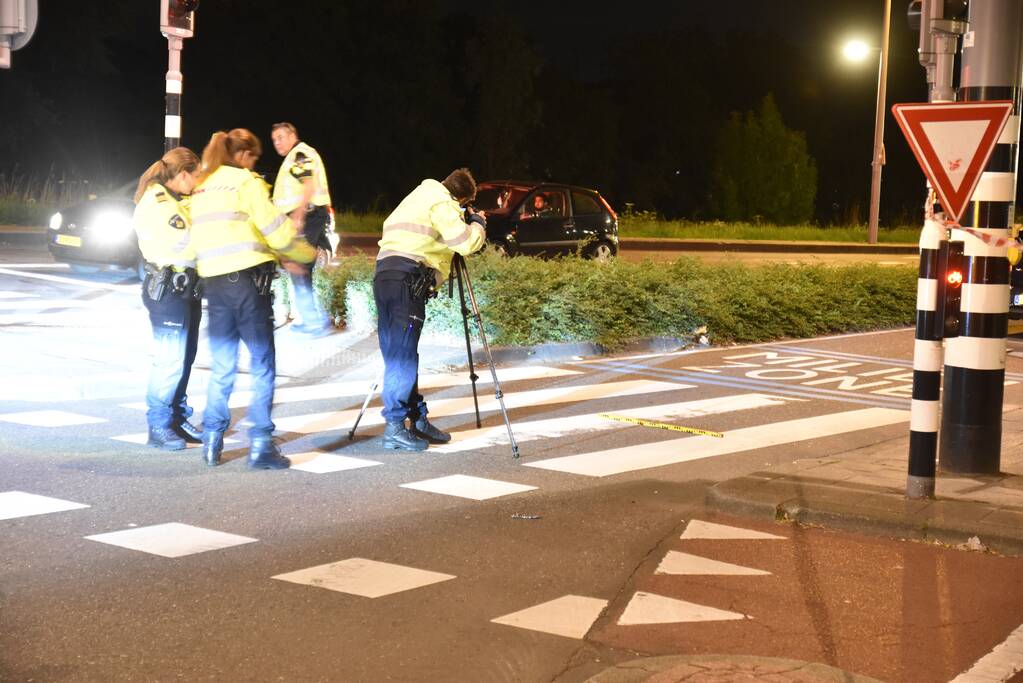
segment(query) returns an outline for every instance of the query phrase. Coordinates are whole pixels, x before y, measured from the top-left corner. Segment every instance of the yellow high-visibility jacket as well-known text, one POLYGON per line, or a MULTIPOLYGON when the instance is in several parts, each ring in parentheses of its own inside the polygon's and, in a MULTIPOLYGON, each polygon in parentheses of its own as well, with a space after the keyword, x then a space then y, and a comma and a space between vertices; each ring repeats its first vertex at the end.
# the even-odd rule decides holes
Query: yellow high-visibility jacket
POLYGON ((439 181, 426 179, 403 200, 384 222, 382 238, 379 242, 378 260, 391 256, 401 256, 427 265, 439 273, 438 284, 449 276, 454 253, 467 255, 479 250, 485 242, 485 230, 477 223, 465 224, 462 209, 446 188, 439 181))
POLYGON ((309 203, 317 206, 329 206, 331 202, 324 164, 317 151, 304 142, 298 142, 285 157, 278 172, 273 189, 273 202, 281 211, 289 213, 300 206, 303 195, 304 184, 309 178, 315 187, 309 203))
POLYGON ((179 271, 189 267, 195 267, 195 254, 190 245, 190 220, 186 201, 159 183, 153 183, 146 190, 135 208, 132 221, 138 238, 139 247, 144 259, 160 268, 170 266, 179 271))
POLYGON ((191 197, 191 243, 196 255, 198 274, 204 278, 242 270, 265 262, 277 260, 277 255, 302 263, 315 261, 316 251, 296 231, 293 222, 275 207, 270 200, 265 183, 246 169, 225 165, 217 169, 198 186, 191 197))

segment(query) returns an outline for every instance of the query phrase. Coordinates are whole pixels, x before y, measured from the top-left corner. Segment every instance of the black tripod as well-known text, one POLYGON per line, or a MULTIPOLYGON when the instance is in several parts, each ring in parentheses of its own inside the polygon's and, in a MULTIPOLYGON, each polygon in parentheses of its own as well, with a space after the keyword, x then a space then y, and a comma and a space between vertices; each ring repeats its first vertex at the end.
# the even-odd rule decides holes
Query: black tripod
MULTIPOLYGON (((449 297, 454 298, 454 285, 457 283, 466 347, 469 372, 473 395, 477 428, 481 428, 481 424, 476 383, 480 377, 475 374, 469 327, 470 310, 466 305, 466 291, 471 305, 471 317, 475 321, 491 373, 495 391, 495 396, 498 400, 508 433, 513 457, 517 459, 520 455, 517 443, 512 432, 509 416, 503 398, 503 391, 498 379, 492 354, 485 333, 477 302, 464 258, 456 253, 453 258, 451 277, 449 281, 449 297)), ((378 379, 373 384, 348 435, 350 441, 354 438, 355 431, 365 412, 373 394, 381 383, 378 379)))

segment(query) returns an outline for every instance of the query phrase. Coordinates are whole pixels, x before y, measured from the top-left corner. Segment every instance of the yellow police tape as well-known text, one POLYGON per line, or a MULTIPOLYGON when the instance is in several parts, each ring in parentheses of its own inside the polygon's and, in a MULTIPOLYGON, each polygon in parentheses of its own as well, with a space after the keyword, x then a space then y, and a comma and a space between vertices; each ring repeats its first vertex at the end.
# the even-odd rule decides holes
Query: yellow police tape
POLYGON ((601 413, 597 416, 607 419, 649 427, 708 436, 719 438, 724 438, 722 433, 694 428, 650 421, 646 420, 615 415, 605 413, 601 413))

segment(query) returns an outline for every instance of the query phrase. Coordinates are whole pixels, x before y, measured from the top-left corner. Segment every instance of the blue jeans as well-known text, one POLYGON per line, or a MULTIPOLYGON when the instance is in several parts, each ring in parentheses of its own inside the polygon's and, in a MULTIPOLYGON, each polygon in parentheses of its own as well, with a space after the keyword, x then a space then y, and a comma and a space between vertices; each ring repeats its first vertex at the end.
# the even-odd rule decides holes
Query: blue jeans
POLYGON ((175 426, 193 414, 192 408, 188 406, 186 393, 191 370, 196 354, 201 316, 201 301, 192 298, 184 299, 179 295, 169 291, 165 293, 159 302, 151 300, 143 290, 142 296, 143 302, 148 311, 153 333, 154 345, 154 356, 150 371, 146 395, 147 413, 147 422, 150 428, 166 428, 175 426))
POLYGON ((406 273, 397 271, 381 271, 376 274, 373 285, 378 317, 378 338, 385 366, 382 399, 384 406, 382 413, 386 422, 396 422, 408 418, 413 421, 427 414, 427 407, 423 397, 418 391, 418 345, 425 316, 425 300, 413 300, 406 273))
POLYGON ((205 431, 225 432, 229 426, 231 417, 228 403, 236 378, 239 340, 244 341, 250 356, 250 372, 252 397, 247 417, 250 423, 249 437, 268 436, 276 429, 270 417, 274 391, 275 371, 275 349, 273 333, 273 315, 270 295, 259 295, 247 270, 204 279, 209 319, 208 329, 212 363, 212 369, 203 421, 205 431))
POLYGON ((304 274, 290 274, 296 305, 302 320, 302 327, 308 330, 315 331, 331 325, 325 310, 318 298, 312 286, 312 267, 311 263, 309 272, 304 274))

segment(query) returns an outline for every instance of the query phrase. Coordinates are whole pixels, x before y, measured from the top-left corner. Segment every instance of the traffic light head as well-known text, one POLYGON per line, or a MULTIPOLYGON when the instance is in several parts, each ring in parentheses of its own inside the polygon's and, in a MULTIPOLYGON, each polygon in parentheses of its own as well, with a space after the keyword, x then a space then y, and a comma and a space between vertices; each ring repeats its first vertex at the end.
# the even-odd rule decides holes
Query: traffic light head
POLYGON ((161 15, 160 20, 161 32, 166 36, 171 37, 188 38, 194 35, 194 13, 198 6, 200 0, 161 0, 161 15))
POLYGON ((943 281, 943 287, 939 286, 939 290, 943 295, 938 303, 943 309, 943 324, 942 337, 946 338, 959 336, 961 329, 961 303, 965 264, 964 251, 964 242, 951 241, 947 243, 948 249, 944 264, 943 281))

